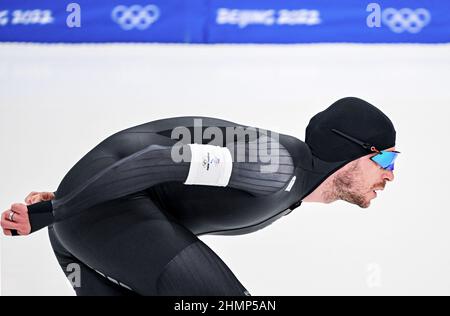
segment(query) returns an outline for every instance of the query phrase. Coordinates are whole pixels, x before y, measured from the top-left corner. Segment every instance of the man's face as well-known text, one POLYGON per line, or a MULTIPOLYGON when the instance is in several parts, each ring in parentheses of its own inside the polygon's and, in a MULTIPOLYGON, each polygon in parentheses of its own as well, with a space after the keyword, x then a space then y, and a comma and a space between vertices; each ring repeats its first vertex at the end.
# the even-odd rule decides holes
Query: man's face
MULTIPOLYGON (((377 197, 376 191, 384 189, 387 181, 394 181, 394 176, 393 172, 382 168, 370 159, 372 157, 376 155, 376 152, 362 157, 350 163, 344 167, 334 179, 334 185, 338 198, 347 202, 358 205, 362 208, 367 208, 370 206, 371 200, 377 197)), ((394 151, 395 147, 387 149, 385 151, 394 151)))

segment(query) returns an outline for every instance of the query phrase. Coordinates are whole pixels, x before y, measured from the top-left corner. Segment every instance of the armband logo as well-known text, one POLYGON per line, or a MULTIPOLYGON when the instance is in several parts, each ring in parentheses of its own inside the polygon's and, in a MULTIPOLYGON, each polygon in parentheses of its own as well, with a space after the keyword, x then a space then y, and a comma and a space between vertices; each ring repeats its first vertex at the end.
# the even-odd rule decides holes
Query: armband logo
POLYGON ((207 171, 209 171, 211 166, 216 166, 220 164, 220 158, 219 158, 215 156, 212 159, 210 153, 208 152, 206 157, 204 157, 202 165, 207 171))

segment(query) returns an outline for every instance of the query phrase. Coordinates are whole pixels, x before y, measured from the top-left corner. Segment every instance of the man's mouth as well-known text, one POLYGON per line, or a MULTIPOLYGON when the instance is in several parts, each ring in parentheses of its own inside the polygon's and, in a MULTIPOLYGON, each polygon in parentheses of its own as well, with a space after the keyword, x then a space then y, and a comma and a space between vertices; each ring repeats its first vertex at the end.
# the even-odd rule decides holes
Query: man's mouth
POLYGON ((377 188, 372 191, 375 195, 376 198, 377 195, 377 191, 381 191, 385 188, 377 188))

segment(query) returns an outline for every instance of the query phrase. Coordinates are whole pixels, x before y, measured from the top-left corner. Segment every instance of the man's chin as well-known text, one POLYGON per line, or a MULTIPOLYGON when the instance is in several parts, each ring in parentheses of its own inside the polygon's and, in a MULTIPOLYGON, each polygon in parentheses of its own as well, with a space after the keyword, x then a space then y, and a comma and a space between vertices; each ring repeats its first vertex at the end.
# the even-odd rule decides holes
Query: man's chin
POLYGON ((351 204, 353 204, 365 209, 370 207, 371 201, 374 197, 360 194, 349 194, 345 196, 341 196, 341 198, 340 199, 347 202, 351 204))
POLYGON ((363 203, 360 203, 359 207, 360 205, 360 207, 365 209, 370 207, 371 203, 371 201, 375 198, 370 198, 366 199, 363 203))
POLYGON ((372 202, 368 201, 368 202, 363 204, 357 205, 361 208, 366 209, 370 207, 370 203, 372 202))
POLYGON ((371 200, 369 199, 367 200, 360 200, 346 201, 349 203, 359 206, 359 207, 364 209, 369 208, 371 204, 371 200))
POLYGON ((361 208, 363 208, 365 209, 370 207, 371 203, 371 201, 377 197, 377 196, 376 192, 372 191, 369 193, 369 197, 361 197, 361 202, 356 204, 361 208), (364 202, 363 200, 364 198, 364 202))

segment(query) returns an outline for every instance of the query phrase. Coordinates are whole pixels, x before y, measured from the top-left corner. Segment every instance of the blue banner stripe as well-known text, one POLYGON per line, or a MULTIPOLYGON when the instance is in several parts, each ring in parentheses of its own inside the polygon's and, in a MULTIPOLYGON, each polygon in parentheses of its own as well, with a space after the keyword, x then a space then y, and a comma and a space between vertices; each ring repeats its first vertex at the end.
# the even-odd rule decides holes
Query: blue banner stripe
POLYGON ((0 5, 0 42, 64 42, 68 43, 91 42, 140 42, 173 43, 295 43, 340 42, 371 43, 450 43, 450 2, 438 0, 419 0, 401 1, 389 0, 376 2, 356 0, 329 1, 325 0, 142 0, 80 0, 75 2, 56 0, 1 0, 0 5))

